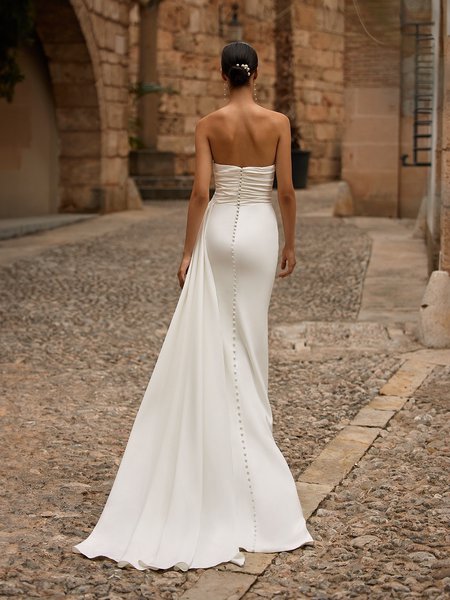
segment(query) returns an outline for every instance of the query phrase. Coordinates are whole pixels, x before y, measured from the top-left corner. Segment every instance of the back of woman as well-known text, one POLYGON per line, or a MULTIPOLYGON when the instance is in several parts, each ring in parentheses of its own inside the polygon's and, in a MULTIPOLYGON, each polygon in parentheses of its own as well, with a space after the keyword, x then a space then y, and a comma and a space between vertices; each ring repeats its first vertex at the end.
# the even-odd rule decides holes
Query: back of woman
POLYGON ((73 548, 89 557, 106 556, 116 560, 119 566, 131 565, 137 569, 206 568, 228 561, 243 566, 246 557, 240 550, 251 552, 274 552, 293 549, 313 541, 307 529, 293 476, 272 435, 272 414, 268 396, 268 308, 278 260, 278 226, 271 198, 275 171, 285 239, 279 276, 288 276, 295 266, 295 200, 291 177, 289 123, 286 117, 257 105, 252 94, 257 71, 257 54, 251 46, 240 41, 227 45, 222 52, 222 76, 231 96, 227 106, 199 120, 195 134, 196 156, 195 180, 189 203, 184 251, 178 274, 181 289, 179 300, 138 412, 112 488, 102 514, 90 536, 73 548), (213 171, 216 185, 213 197, 209 200, 209 185, 213 171))

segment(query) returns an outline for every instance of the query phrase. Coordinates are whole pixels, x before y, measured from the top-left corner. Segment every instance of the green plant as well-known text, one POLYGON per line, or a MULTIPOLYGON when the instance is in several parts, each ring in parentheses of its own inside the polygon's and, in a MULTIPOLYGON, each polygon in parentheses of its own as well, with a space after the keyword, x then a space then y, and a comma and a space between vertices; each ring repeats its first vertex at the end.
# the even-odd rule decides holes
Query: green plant
POLYGON ((138 133, 140 129, 142 121, 138 117, 134 118, 130 118, 128 127, 129 131, 129 145, 132 150, 136 150, 145 148, 145 145, 140 137, 139 137, 138 133))
MULTIPOLYGON (((163 92, 171 94, 179 94, 179 92, 170 86, 163 86, 155 82, 145 82, 139 81, 129 86, 129 91, 133 99, 133 103, 135 104, 134 110, 135 114, 137 112, 136 105, 139 99, 148 94, 153 93, 161 93, 163 92)), ((139 130, 141 125, 141 121, 138 117, 129 119, 129 140, 130 148, 134 150, 146 148, 139 135, 139 130)))
POLYGON ((162 86, 155 82, 143 82, 139 81, 134 84, 130 85, 129 89, 130 93, 134 95, 138 99, 147 94, 152 93, 161 92, 165 92, 171 94, 175 94, 179 92, 170 86, 162 86))
POLYGON ((33 44, 34 38, 34 30, 35 12, 33 0, 1 0, 0 5, 0 97, 4 98, 10 103, 13 99, 16 84, 23 80, 24 76, 17 61, 17 54, 20 47, 33 44))

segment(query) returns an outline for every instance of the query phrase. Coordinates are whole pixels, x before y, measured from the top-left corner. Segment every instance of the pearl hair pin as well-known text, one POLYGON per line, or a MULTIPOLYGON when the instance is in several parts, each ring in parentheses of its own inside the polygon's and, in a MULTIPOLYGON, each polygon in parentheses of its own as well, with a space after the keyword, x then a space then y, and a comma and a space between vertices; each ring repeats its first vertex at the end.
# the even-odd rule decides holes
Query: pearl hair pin
POLYGON ((240 66, 246 69, 247 71, 248 76, 250 76, 250 69, 248 65, 249 64, 242 64, 236 63, 236 66, 240 66))

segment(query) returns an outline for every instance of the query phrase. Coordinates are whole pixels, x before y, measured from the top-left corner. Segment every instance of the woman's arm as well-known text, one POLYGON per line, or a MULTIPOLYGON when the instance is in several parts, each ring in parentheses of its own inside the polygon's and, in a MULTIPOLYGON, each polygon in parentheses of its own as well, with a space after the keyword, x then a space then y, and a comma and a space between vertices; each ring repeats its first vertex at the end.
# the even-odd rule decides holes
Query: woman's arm
POLYGON ((206 126, 205 117, 197 122, 195 133, 195 171, 193 187, 189 201, 187 217, 185 240, 182 259, 178 271, 178 278, 180 287, 183 287, 196 239, 199 231, 203 216, 209 201, 209 188, 212 171, 212 156, 206 132, 206 126))
POLYGON ((285 277, 291 274, 296 264, 295 253, 296 208, 296 203, 295 192, 292 181, 291 150, 291 139, 290 122, 287 116, 283 115, 283 120, 277 149, 276 160, 276 168, 278 199, 284 232, 285 243, 282 251, 280 268, 281 266, 281 270, 276 277, 285 277))

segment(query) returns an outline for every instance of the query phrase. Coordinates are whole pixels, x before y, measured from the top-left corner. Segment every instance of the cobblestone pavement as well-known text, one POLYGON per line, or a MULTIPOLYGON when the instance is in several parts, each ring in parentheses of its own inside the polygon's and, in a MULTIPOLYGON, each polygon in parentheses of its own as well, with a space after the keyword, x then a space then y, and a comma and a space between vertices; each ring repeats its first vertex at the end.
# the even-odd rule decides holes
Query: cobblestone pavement
MULTIPOLYGON (((186 203, 173 201, 170 215, 140 222, 90 240, 55 247, 0 269, 1 369, 4 385, 2 415, 4 429, 1 472, 8 484, 0 489, 6 547, 1 556, 4 571, 2 595, 13 598, 154 598, 177 599, 197 581, 203 571, 141 572, 117 569, 107 558, 91 561, 71 552, 71 546, 85 536, 96 522, 110 488, 140 402, 179 295, 176 276, 184 234, 186 203)), ((310 524, 320 542, 313 548, 281 554, 245 597, 338 598, 376 588, 383 597, 405 597, 408 581, 404 577, 397 588, 382 586, 397 581, 391 572, 408 564, 418 565, 413 575, 423 588, 433 565, 441 565, 433 573, 442 574, 445 567, 440 549, 430 549, 430 540, 402 546, 402 527, 409 527, 407 517, 394 512, 403 505, 418 528, 417 536, 427 536, 424 519, 434 510, 436 533, 442 517, 436 496, 429 498, 426 493, 442 494, 439 463, 419 474, 432 453, 424 437, 416 473, 394 463, 384 464, 385 458, 397 459, 388 438, 377 441, 372 453, 379 452, 372 469, 360 467, 331 497, 310 524), (408 506, 402 487, 420 482, 420 487, 408 506), (346 540, 375 535, 359 547, 346 540), (432 553, 434 558, 411 557, 416 552, 432 553), (383 479, 373 490, 370 482, 380 475, 383 479), (398 548, 408 557, 395 562, 398 548), (429 484, 426 478, 436 472, 436 480, 429 484), (382 516, 387 499, 389 511, 382 516)), ((400 365, 396 352, 370 351, 321 360, 295 360, 272 348, 270 368, 270 397, 274 415, 274 435, 296 479, 340 428, 372 397, 400 365)), ((270 327, 306 320, 349 321, 356 319, 364 275, 370 253, 370 240, 362 230, 336 219, 299 215, 298 266, 292 278, 276 281, 271 305, 270 327)), ((422 425, 414 411, 411 423, 402 414, 392 425, 393 435, 407 434, 422 425)), ((441 413, 437 410, 423 424, 427 433, 441 413)), ((420 411, 422 401, 407 410, 420 411)), ((411 461, 416 455, 410 446, 411 461)))
POLYGON ((448 476, 449 455, 447 443, 450 433, 448 422, 448 406, 450 383, 450 367, 437 366, 426 381, 390 423, 349 476, 335 489, 309 521, 317 543, 312 547, 281 553, 249 592, 242 597, 246 600, 256 600, 262 598, 336 600, 351 598, 366 598, 372 600, 391 598, 445 599, 449 597, 450 587, 448 476))

